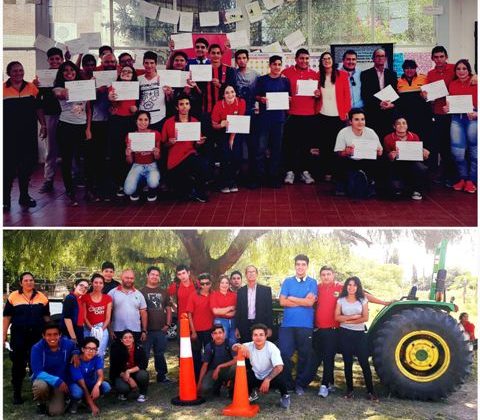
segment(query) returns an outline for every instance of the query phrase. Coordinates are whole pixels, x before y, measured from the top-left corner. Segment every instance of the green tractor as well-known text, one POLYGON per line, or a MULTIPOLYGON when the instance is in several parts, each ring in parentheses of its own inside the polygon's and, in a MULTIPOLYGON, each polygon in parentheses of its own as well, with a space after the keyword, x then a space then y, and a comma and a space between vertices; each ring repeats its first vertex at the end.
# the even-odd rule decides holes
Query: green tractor
POLYGON ((446 302, 445 287, 446 272, 445 261, 447 240, 438 245, 435 253, 434 272, 428 300, 419 300, 416 296, 417 289, 414 285, 408 295, 400 300, 382 309, 374 319, 368 331, 369 342, 374 365, 381 382, 395 395, 402 398, 425 400, 438 400, 446 397, 462 384, 471 371, 473 353, 456 321, 449 313, 459 310, 453 303, 446 302))

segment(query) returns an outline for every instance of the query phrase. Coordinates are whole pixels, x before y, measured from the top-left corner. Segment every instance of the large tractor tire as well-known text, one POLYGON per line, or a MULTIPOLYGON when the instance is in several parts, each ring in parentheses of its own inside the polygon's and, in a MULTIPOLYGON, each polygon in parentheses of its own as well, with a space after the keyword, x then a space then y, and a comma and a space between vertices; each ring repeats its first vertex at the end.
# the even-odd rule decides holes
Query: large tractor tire
POLYGON ((429 308, 414 308, 404 310, 392 316, 389 320, 384 322, 373 338, 373 361, 376 371, 382 382, 394 394, 402 398, 425 400, 439 400, 446 397, 460 386, 470 374, 473 354, 469 349, 468 343, 465 339, 455 320, 445 312, 439 311, 429 308))

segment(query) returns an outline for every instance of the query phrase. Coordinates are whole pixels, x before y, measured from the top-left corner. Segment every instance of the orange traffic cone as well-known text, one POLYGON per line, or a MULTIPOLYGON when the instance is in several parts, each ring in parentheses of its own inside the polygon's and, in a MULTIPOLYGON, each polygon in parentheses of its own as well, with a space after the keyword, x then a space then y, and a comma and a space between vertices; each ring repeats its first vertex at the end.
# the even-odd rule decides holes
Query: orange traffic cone
POLYGON ((235 377, 233 403, 223 409, 222 413, 226 416, 253 417, 259 412, 260 408, 258 405, 250 404, 249 398, 245 358, 240 350, 237 357, 237 364, 235 377))
POLYGON ((179 386, 179 395, 171 400, 171 404, 185 406, 202 404, 206 401, 202 398, 197 398, 197 389, 196 385, 190 337, 190 329, 188 317, 186 313, 182 313, 180 321, 180 343, 179 386))

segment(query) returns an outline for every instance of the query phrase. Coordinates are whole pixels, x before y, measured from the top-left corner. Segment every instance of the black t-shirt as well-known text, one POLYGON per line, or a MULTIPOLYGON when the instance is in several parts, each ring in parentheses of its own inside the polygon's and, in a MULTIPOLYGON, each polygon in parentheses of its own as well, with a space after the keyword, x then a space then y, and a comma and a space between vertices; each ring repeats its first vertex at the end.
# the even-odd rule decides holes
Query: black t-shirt
POLYGON ((119 286, 120 284, 121 283, 117 281, 113 279, 112 278, 111 282, 105 282, 102 291, 103 294, 107 294, 113 289, 119 286))
POLYGON ((232 352, 227 343, 227 341, 220 345, 217 345, 210 341, 205 348, 202 361, 208 363, 209 363, 209 370, 214 369, 219 365, 227 362, 233 359, 232 352))

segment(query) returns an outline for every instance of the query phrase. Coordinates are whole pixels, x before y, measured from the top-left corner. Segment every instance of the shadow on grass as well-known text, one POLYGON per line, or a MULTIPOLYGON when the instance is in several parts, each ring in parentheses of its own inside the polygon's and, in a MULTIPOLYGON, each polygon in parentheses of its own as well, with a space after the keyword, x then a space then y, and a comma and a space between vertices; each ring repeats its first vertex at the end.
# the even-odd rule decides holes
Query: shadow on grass
MULTIPOLYGON (((292 394, 291 408, 287 411, 279 407, 279 394, 271 392, 257 400, 260 407, 259 419, 317 419, 327 420, 340 419, 367 419, 371 420, 390 419, 399 419, 472 420, 477 418, 477 357, 475 357, 472 374, 464 385, 446 400, 438 403, 402 400, 389 396, 386 389, 380 384, 373 367, 374 383, 380 399, 380 403, 371 403, 365 399, 365 390, 361 370, 357 363, 354 364, 355 399, 347 401, 343 399, 344 382, 342 358, 337 356, 335 368, 335 380, 340 389, 325 399, 317 396, 319 384, 318 377, 310 385, 305 395, 301 397, 292 394)), ((97 418, 102 419, 129 420, 158 419, 204 419, 221 418, 221 410, 231 402, 225 398, 216 398, 209 400, 204 405, 193 407, 179 407, 171 405, 170 400, 178 394, 178 383, 166 385, 154 383, 155 375, 152 357, 149 364, 150 382, 147 402, 142 404, 135 401, 119 402, 114 393, 106 396, 99 401, 101 412, 97 418)), ((3 406, 3 418, 19 420, 46 418, 36 415, 35 404, 32 400, 30 381, 24 380, 23 396, 27 401, 22 405, 12 406, 12 390, 10 382, 10 374, 11 364, 8 356, 4 355, 3 406)), ((166 355, 170 378, 178 378, 178 346, 174 343, 169 343, 169 350, 166 355)), ((77 415, 65 415, 73 419, 82 419, 90 417, 88 409, 82 406, 77 415)))

